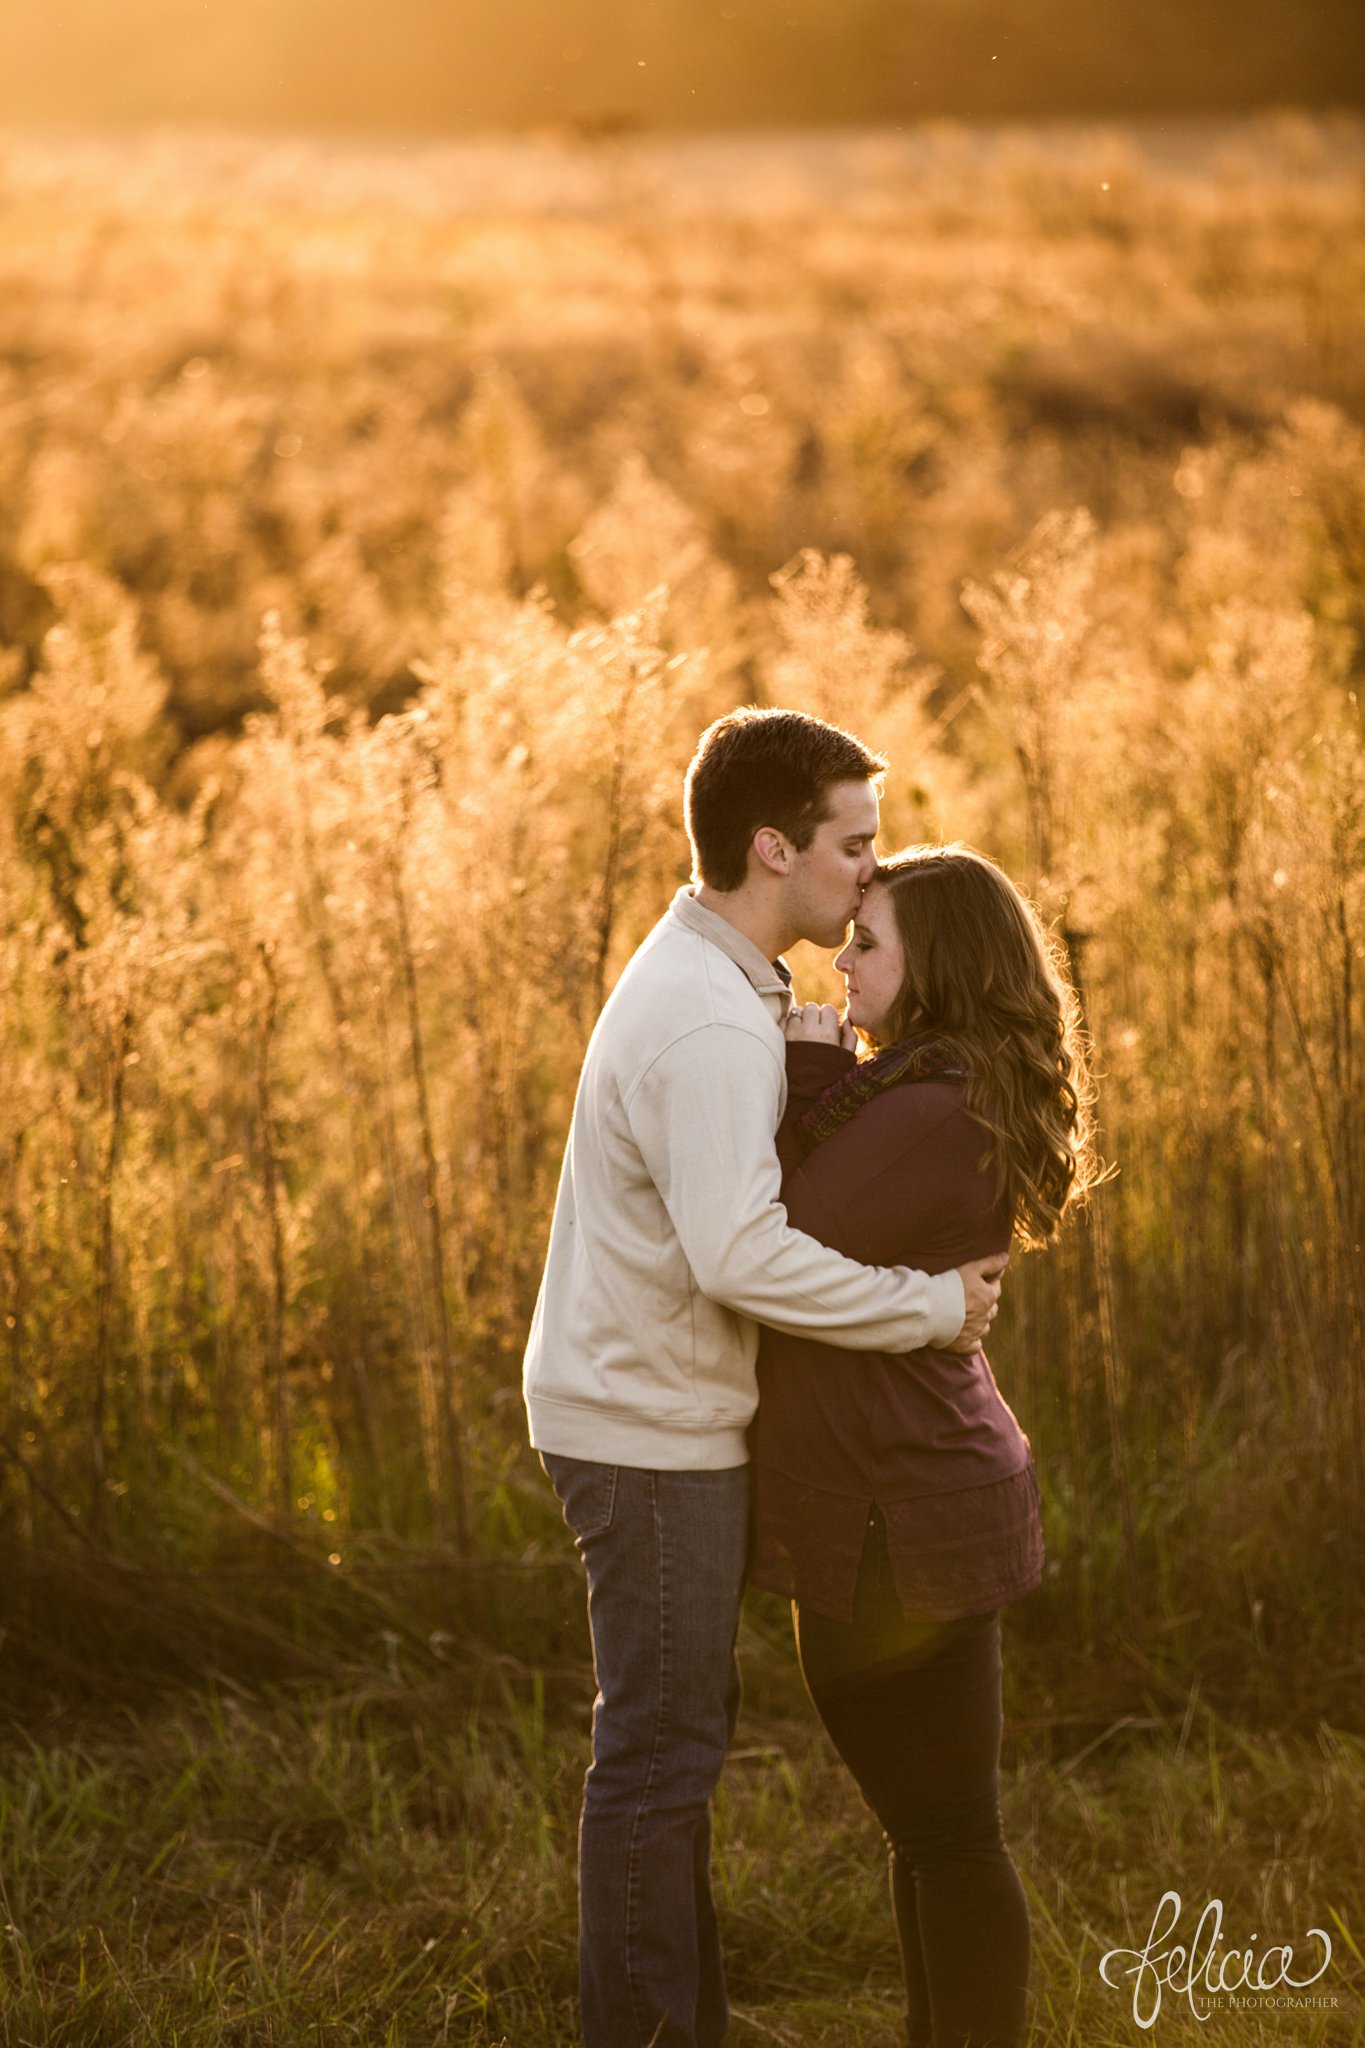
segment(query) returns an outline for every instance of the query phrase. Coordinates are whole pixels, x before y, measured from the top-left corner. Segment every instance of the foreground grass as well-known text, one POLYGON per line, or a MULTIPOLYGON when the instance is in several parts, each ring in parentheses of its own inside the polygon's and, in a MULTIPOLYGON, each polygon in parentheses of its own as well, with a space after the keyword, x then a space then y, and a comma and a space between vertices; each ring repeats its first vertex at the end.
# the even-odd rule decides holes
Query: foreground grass
MULTIPOLYGON (((395 1671, 343 1690, 257 1696, 225 1689, 7 1739, 0 1761, 0 1862, 7 1950, 3 2035, 7 2048, 117 2048, 117 2044, 472 2044, 557 2048, 574 2040, 573 1840, 590 1684, 581 1665, 542 1674, 507 1659, 410 1684, 395 1671)), ((1030 1892, 1035 1934, 1033 2048, 1104 2048, 1136 2040, 1343 2045, 1363 2040, 1359 1842, 1365 1829, 1365 1750, 1345 1737, 1253 1739, 1197 1707, 1182 1719, 1101 1730, 1047 1763, 1025 1731, 1006 1772, 1006 1823, 1030 1892), (1096 1961, 1109 1946, 1141 1944, 1167 1887, 1186 1900, 1186 1939, 1206 1899, 1224 1900, 1226 1945, 1294 1941, 1306 1976, 1310 1924, 1329 1929, 1336 1954, 1319 1991, 1337 1998, 1334 2010, 1240 2012, 1201 2023, 1168 1991, 1154 2034, 1136 2029, 1128 1996, 1100 1983, 1096 1961)), ((875 1832, 804 1708, 786 1650, 756 1629, 747 1638, 750 1702, 719 1803, 716 1858, 739 2048, 890 2048, 901 2039, 895 1957, 875 1832)))

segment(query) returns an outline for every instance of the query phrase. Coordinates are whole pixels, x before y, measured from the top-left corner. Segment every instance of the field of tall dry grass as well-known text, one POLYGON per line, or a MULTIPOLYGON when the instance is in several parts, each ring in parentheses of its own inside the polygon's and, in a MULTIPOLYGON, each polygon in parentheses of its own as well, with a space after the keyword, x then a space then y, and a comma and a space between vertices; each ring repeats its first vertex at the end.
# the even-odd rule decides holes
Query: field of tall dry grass
MULTIPOLYGON (((701 725, 736 701, 787 703, 844 721, 892 756, 883 839, 964 836, 1004 861, 1066 938, 1098 1055, 1103 1150, 1118 1171, 1056 1251, 1016 1262, 991 1359, 1034 1443, 1044 1485, 1050 1578, 1011 1619, 1024 1773, 1094 1741, 1179 1738, 1174 1767, 1232 1720, 1275 1741, 1353 1725, 1360 1695, 1365 1279, 1365 199, 1357 134, 1282 119, 1177 163, 1116 136, 984 139, 953 131, 808 148, 501 145, 385 152, 164 139, 0 144, 0 1294, 0 1492, 8 1698, 29 1717, 154 1696, 187 1674, 227 1688, 345 1672, 371 1705, 491 1655, 525 1711, 582 1668, 578 1598, 553 1504, 524 1444, 517 1373, 581 1051, 611 979, 686 873, 679 781, 701 725)), ((23 1824, 75 1842, 90 1776, 67 1759, 23 1824)), ((42 1998, 30 1951, 26 2039, 112 2040, 42 1998)), ((1309 1803, 1302 1857, 1274 1830, 1295 1913, 1327 1867, 1309 1803)), ((211 2032, 211 1970, 189 2039, 293 2040, 284 2018, 211 2032)), ((1291 1779, 1246 1737, 1240 1754, 1252 1798, 1291 1779)), ((1082 1859, 1114 1845, 1095 1802, 1073 1819, 1082 1859)), ((1057 1978, 1052 2040, 1093 2041, 1057 1978)), ((365 1807, 355 1755, 327 1749, 347 1787, 329 1813, 365 1807)), ((566 1900, 555 1893, 553 1985, 567 1998, 566 1900)), ((105 1987, 153 1982, 119 1947, 105 1987)), ((565 1802, 531 1771, 528 1814, 565 1802)), ((795 962, 808 993, 829 987, 826 961, 795 962)))

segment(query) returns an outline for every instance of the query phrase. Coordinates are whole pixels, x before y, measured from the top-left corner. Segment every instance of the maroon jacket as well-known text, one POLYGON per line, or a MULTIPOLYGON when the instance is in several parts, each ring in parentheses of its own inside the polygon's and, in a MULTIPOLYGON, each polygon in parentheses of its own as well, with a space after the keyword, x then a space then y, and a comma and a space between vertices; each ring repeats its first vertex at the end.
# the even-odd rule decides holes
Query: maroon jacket
MULTIPOLYGON (((863 1540, 874 1503, 882 1513, 897 1591, 905 1612, 941 1618, 989 1611, 1036 1587, 1043 1561, 1037 1485, 1028 1441, 996 1386, 985 1357, 926 1349, 900 1356, 845 1350, 763 1329, 758 1360, 759 1405, 751 1436, 754 1524, 750 1577, 757 1583, 836 1619, 850 1620, 863 1540)), ((996 1198, 994 1173, 982 1167, 987 1135, 965 1111, 961 1083, 940 1079, 901 1083, 884 1090, 823 1143, 806 1152, 797 1124, 802 1114, 855 1060, 840 1047, 793 1042, 787 1054, 789 1101, 777 1141, 784 1168, 783 1196, 792 1225, 862 1263, 911 1266, 934 1274, 1010 1247, 1011 1216, 996 1198)))

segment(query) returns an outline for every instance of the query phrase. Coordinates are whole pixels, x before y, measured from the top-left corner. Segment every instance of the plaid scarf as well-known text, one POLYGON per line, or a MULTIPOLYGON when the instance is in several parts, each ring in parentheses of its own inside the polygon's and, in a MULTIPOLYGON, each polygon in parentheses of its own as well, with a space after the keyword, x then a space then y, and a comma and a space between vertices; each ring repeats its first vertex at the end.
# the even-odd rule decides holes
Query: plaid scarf
POLYGON ((812 1147, 826 1140, 865 1105, 890 1086, 932 1078, 967 1079, 967 1072, 960 1051, 944 1038, 927 1035, 898 1042, 857 1065, 824 1091, 814 1105, 799 1120, 799 1128, 812 1147))

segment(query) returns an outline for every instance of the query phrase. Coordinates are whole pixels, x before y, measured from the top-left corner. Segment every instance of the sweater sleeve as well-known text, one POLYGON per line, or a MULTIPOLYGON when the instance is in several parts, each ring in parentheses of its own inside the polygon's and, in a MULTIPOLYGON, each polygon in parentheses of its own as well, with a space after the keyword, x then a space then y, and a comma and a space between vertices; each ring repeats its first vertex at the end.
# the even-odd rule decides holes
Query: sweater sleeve
POLYGON ((801 1117, 815 1105, 822 1093, 856 1065, 856 1054, 843 1046, 822 1042, 794 1040, 786 1043, 787 1103, 775 1137, 780 1169, 786 1174, 799 1165, 809 1150, 809 1142, 799 1127, 801 1117))
POLYGON ((960 1330, 966 1309, 961 1282, 955 1270, 933 1276, 907 1269, 860 1266, 790 1227, 780 1197, 780 1173, 773 1136, 781 1104, 781 1072, 768 1047, 753 1033, 727 1024, 707 1024, 678 1038, 652 1062, 625 1105, 640 1155, 665 1205, 697 1285, 710 1299, 791 1335, 813 1336, 843 1348, 899 1353, 952 1342, 960 1330))

